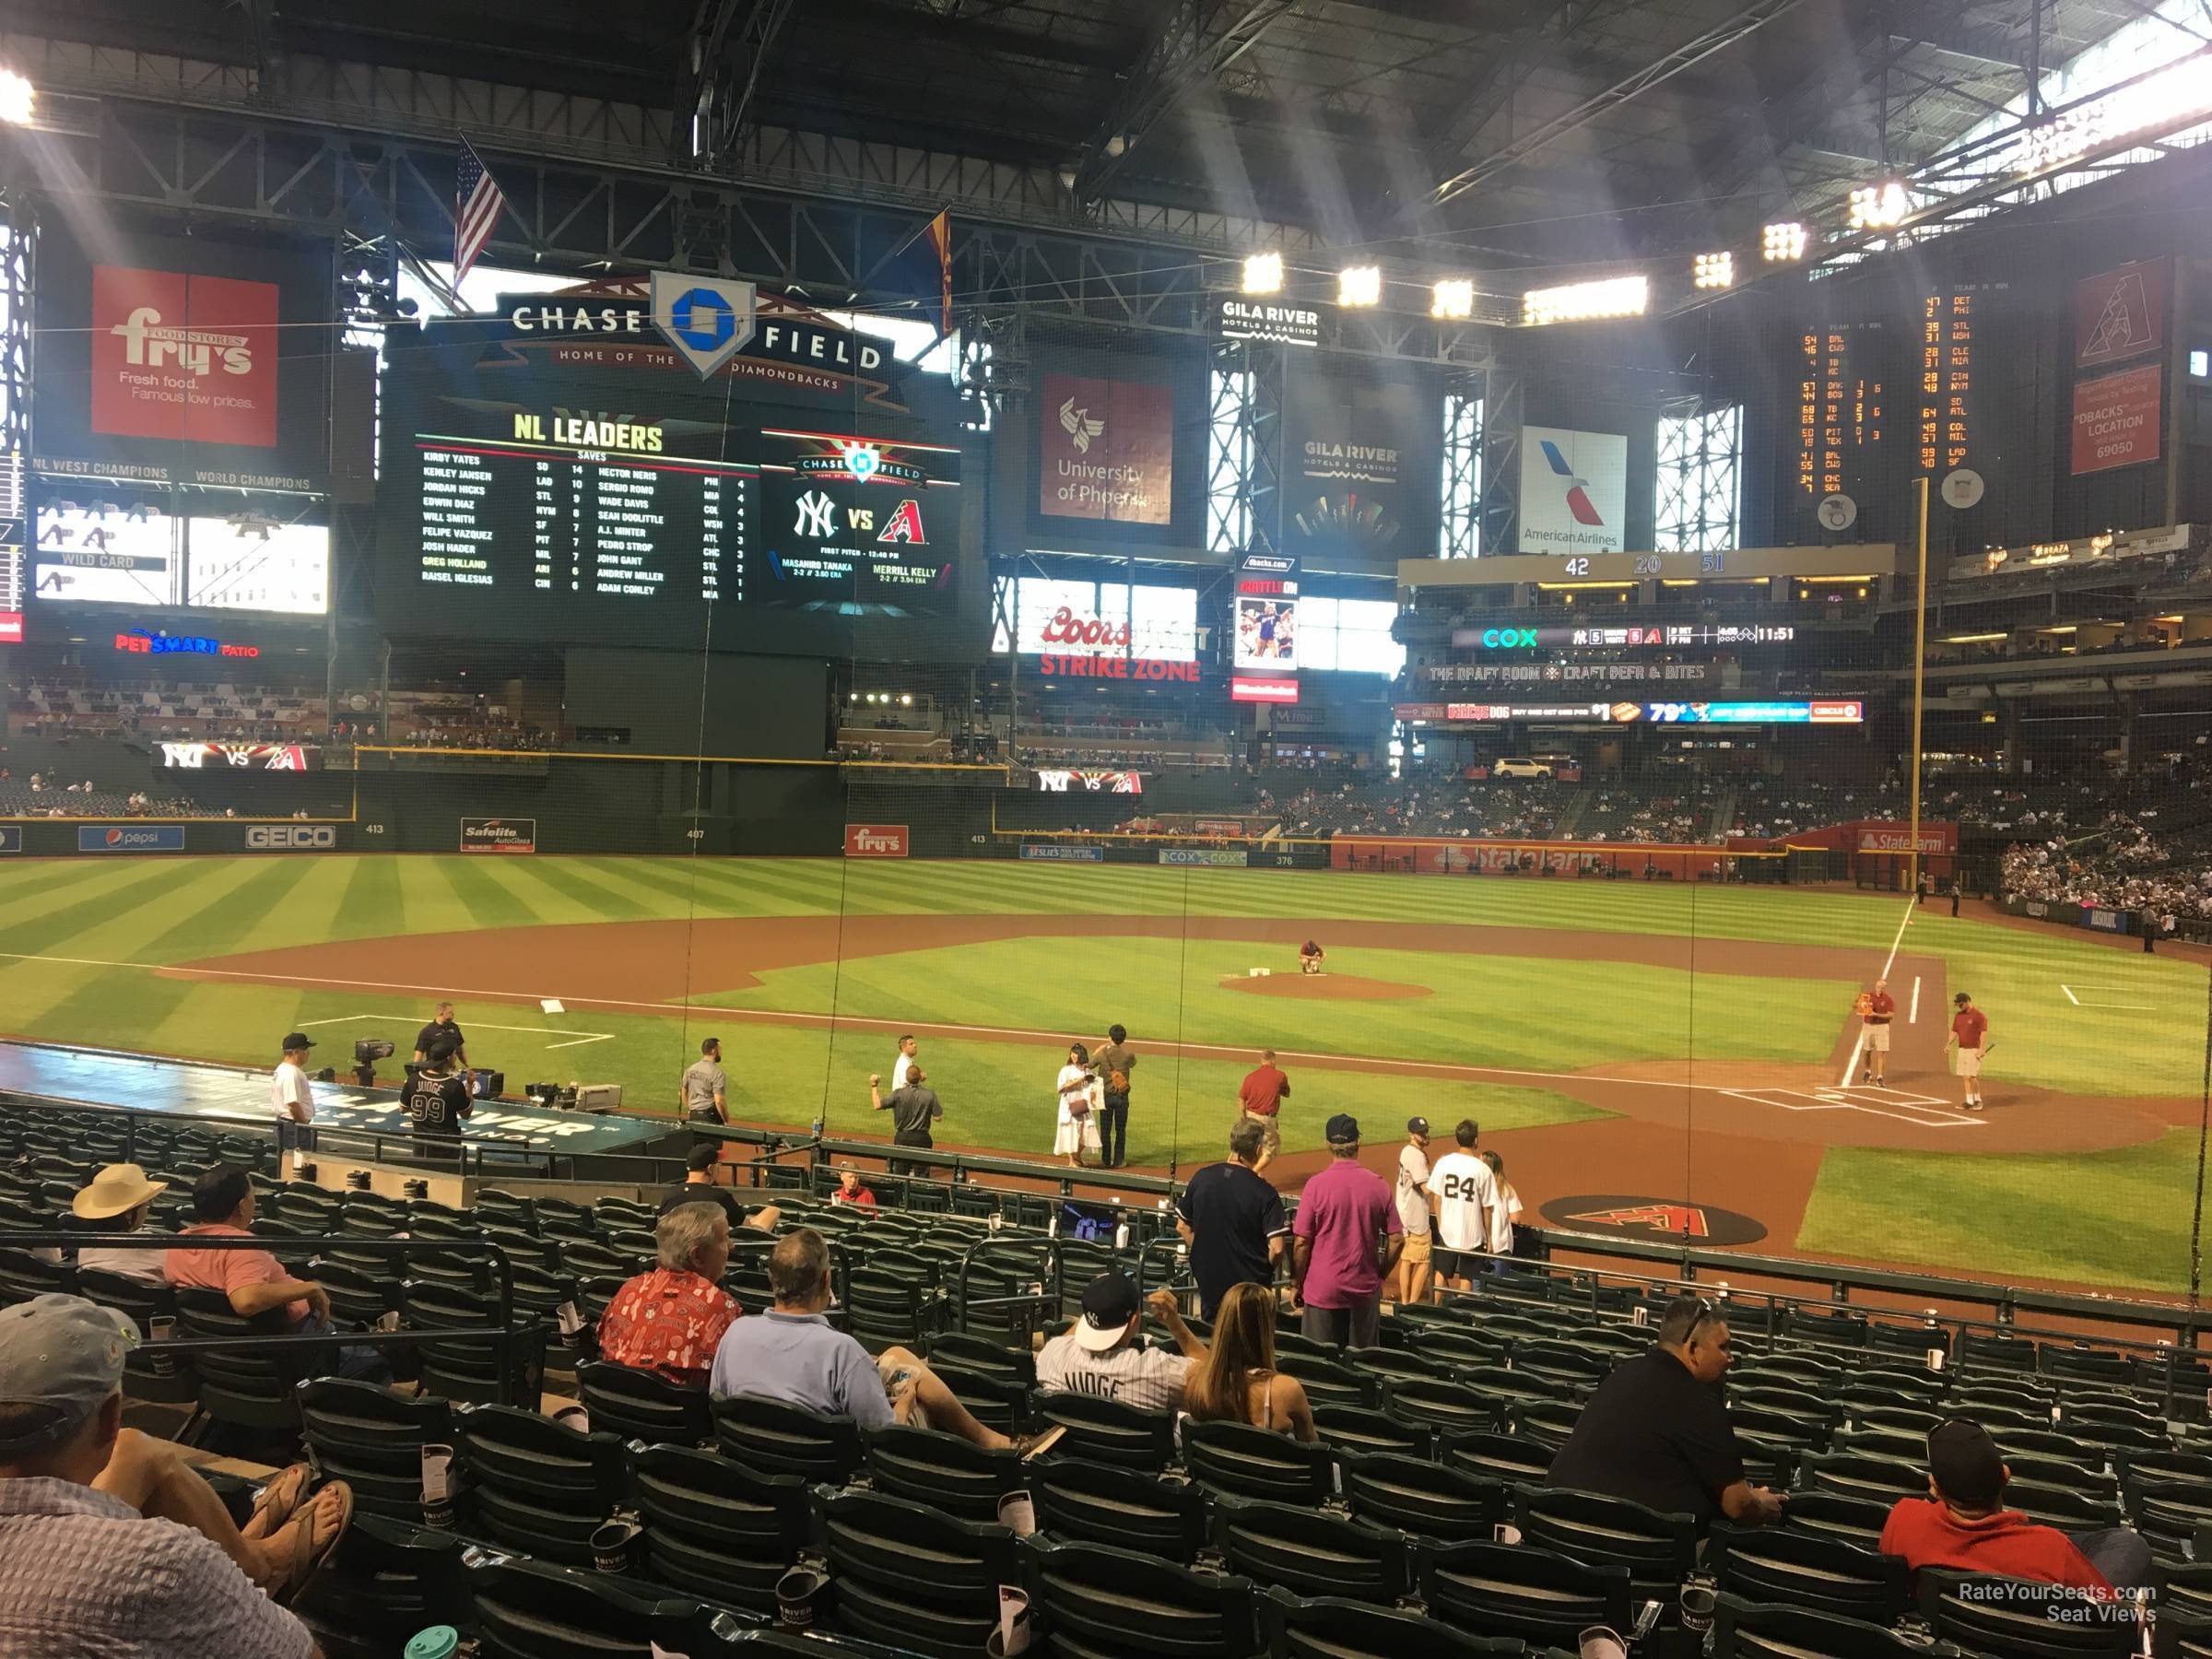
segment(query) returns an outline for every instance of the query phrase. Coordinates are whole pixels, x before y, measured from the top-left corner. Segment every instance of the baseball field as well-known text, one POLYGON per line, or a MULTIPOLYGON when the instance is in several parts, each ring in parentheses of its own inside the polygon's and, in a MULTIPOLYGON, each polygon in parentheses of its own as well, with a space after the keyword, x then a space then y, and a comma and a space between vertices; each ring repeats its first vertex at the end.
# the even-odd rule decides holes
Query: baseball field
POLYGON ((675 1111, 678 1076, 707 1034, 721 1036, 742 1121, 878 1134, 866 1087, 910 1030, 947 1110, 938 1144, 1044 1156, 1054 1130, 1053 1080, 1069 1039, 1094 1041, 1119 1020, 1136 1047, 1130 1160, 1159 1171, 1219 1156, 1241 1076, 1270 1044, 1291 1076, 1280 1176, 1315 1168, 1326 1116, 1350 1111, 1366 1125, 1369 1160, 1386 1169, 1408 1115, 1478 1119, 1533 1216, 1598 1229, 1655 1215, 1756 1249, 2008 1279, 2174 1292, 2186 1287, 2206 1033, 2206 966, 2072 932, 1841 890, 984 862, 336 855, 19 861, 0 866, 0 1034, 265 1065, 286 1030, 303 1028, 343 1072, 356 1038, 386 1037, 405 1050, 438 996, 457 1002, 474 1062, 525 1081, 620 1082, 630 1110, 675 1111), (1964 1113, 1943 1053, 1953 994, 1969 990, 1992 1022, 1983 1113, 1964 1113), (1886 968, 1900 1010, 1886 1090, 1859 1082, 1852 996, 1886 968), (1294 951, 1310 935, 1328 950, 1325 976, 1298 976, 1294 951))

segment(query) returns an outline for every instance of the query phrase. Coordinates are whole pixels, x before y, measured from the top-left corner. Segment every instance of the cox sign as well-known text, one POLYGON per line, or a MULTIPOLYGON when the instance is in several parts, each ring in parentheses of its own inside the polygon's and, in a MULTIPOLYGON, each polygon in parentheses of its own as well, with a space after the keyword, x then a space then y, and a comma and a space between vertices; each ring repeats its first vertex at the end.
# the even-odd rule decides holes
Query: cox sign
POLYGON ((337 844, 335 826, 324 824, 250 825, 245 833, 244 844, 247 850, 334 850, 337 844))
POLYGON ((1533 648, 1538 643, 1535 629, 1510 628, 1483 629, 1479 636, 1479 644, 1484 648, 1533 648))
POLYGON ((909 849, 909 830, 907 826, 863 825, 848 824, 845 833, 845 854, 850 857, 907 857, 909 849))

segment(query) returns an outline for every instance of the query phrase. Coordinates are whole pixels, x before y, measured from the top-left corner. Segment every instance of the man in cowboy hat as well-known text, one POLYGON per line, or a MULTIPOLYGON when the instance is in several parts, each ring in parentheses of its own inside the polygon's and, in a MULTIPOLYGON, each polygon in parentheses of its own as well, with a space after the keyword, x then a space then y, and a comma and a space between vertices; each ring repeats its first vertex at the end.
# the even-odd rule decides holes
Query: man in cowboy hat
MULTIPOLYGON (((146 1224, 153 1200, 166 1190, 167 1182, 148 1180, 136 1163, 105 1165, 73 1199, 72 1211, 78 1218, 96 1224, 94 1230, 104 1235, 138 1232, 146 1224)), ((166 1284, 163 1250, 88 1245, 78 1251, 77 1268, 116 1274, 159 1286, 166 1284)))

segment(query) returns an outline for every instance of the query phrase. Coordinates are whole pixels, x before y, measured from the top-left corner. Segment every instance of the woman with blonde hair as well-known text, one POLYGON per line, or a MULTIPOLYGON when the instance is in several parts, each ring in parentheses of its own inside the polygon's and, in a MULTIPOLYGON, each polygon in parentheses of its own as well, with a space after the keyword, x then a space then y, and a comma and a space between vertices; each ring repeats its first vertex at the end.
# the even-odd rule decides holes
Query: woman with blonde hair
POLYGON ((1308 1397, 1300 1382, 1275 1370, 1276 1302, 1271 1288, 1244 1282, 1230 1288, 1218 1308, 1206 1359, 1191 1371, 1185 1386, 1185 1411, 1197 1421, 1225 1420, 1245 1423, 1286 1433, 1303 1442, 1315 1443, 1317 1434, 1308 1397))

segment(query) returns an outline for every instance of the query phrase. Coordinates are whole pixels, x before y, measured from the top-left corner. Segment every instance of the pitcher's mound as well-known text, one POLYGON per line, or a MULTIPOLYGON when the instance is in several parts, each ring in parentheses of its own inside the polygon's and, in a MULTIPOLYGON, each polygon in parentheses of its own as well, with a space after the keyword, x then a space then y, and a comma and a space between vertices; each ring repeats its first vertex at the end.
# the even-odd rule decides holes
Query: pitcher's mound
POLYGON ((1333 973, 1304 975, 1294 971, 1260 977, 1236 976, 1221 980, 1222 987, 1253 994, 1314 1001, 1408 1000, 1430 996, 1434 992, 1428 986, 1333 973))

